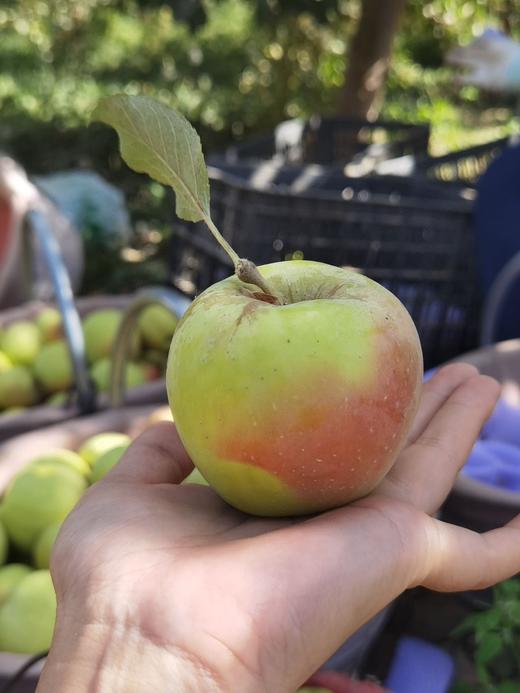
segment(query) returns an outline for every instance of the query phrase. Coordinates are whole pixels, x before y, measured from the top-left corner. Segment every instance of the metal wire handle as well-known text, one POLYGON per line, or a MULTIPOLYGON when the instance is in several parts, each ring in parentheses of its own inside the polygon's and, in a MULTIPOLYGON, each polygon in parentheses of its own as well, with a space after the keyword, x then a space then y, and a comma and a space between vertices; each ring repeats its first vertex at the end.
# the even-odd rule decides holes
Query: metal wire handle
POLYGON ((484 304, 481 323, 480 342, 482 347, 496 342, 496 332, 497 322, 503 307, 504 302, 507 298, 512 287, 520 276, 520 252, 518 252, 503 267, 495 279, 489 291, 484 304))
POLYGON ((95 391, 87 368, 84 336, 79 315, 75 306, 73 293, 69 276, 63 260, 59 246, 55 237, 50 231, 44 216, 38 210, 30 210, 27 215, 29 223, 27 227, 29 233, 33 233, 39 243, 52 283, 56 300, 61 314, 64 330, 72 365, 76 387, 78 407, 82 414, 90 413, 95 410, 95 391))
POLYGON ((112 363, 110 385, 110 407, 119 407, 124 403, 125 395, 125 369, 132 336, 136 330, 139 316, 144 309, 152 305, 161 305, 172 313, 175 317, 180 318, 189 306, 191 301, 178 291, 160 287, 150 287, 138 291, 124 313, 116 336, 112 353, 112 363))

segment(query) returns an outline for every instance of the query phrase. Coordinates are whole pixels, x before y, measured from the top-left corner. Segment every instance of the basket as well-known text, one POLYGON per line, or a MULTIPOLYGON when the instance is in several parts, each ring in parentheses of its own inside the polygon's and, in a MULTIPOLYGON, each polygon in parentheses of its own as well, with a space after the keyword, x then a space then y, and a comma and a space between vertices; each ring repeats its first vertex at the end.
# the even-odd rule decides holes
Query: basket
POLYGON ((472 147, 452 152, 440 157, 429 157, 417 158, 415 168, 416 172, 428 178, 446 182, 456 182, 474 185, 487 168, 490 162, 504 150, 511 142, 511 138, 507 137, 472 147))
MULTIPOLYGON (((237 178, 211 168, 212 217, 217 226, 239 255, 251 259, 258 264, 301 258, 355 268, 381 283, 398 296, 412 315, 420 336, 427 368, 475 347, 479 310, 479 293, 476 278, 470 204, 467 200, 390 195, 346 188, 341 191, 311 190, 304 193, 288 192, 277 187, 262 191, 237 178)), ((231 263, 210 237, 208 230, 201 223, 195 226, 176 221, 171 244, 171 260, 172 281, 180 290, 193 295, 233 272, 231 263)))
MULTIPOLYGON (((423 155, 427 154, 430 130, 427 124, 411 124, 394 121, 384 121, 370 122, 358 119, 332 118, 314 116, 307 120, 295 119, 281 123, 274 132, 228 148, 222 158, 230 162, 256 162, 276 157, 292 163, 319 163, 326 164, 351 162, 355 158, 368 156, 379 161, 408 154, 423 155)), ((208 163, 213 163, 216 159, 210 159, 208 163)))
MULTIPOLYGON (((464 475, 459 475, 449 496, 442 510, 442 520, 480 532, 499 528, 520 513, 520 494, 512 491, 490 485, 464 475)), ((460 356, 456 360, 474 365, 482 373, 498 380, 502 386, 502 397, 520 406, 520 339, 497 343, 460 356)))
MULTIPOLYGON (((98 433, 109 431, 125 432, 134 437, 144 429, 148 418, 159 406, 131 406, 87 416, 68 422, 66 426, 59 424, 50 426, 42 430, 32 431, 0 443, 0 497, 4 493, 11 479, 35 457, 52 449, 61 448, 77 449, 85 439, 98 433)), ((21 693, 34 693, 44 663, 40 660, 14 685, 14 678, 21 668, 30 661, 32 656, 0 652, 0 687, 21 693)))
MULTIPOLYGON (((77 417, 82 414, 77 402, 71 401, 65 406, 52 406, 43 404, 32 406, 17 414, 6 416, 0 416, 0 442, 14 436, 51 425, 65 422, 77 417)), ((93 297, 81 298, 76 301, 79 316, 83 317, 96 310, 103 308, 115 308, 123 311, 132 301, 132 296, 126 295, 117 296, 111 295, 102 295, 93 297)), ((127 397, 127 402, 134 405, 166 402, 165 380, 161 379, 144 384, 129 391, 127 397)), ((0 327, 22 320, 32 320, 47 304, 39 302, 32 302, 19 307, 6 310, 0 313, 0 327)), ((100 409, 105 409, 109 404, 108 396, 102 395, 97 398, 96 406, 100 409)))

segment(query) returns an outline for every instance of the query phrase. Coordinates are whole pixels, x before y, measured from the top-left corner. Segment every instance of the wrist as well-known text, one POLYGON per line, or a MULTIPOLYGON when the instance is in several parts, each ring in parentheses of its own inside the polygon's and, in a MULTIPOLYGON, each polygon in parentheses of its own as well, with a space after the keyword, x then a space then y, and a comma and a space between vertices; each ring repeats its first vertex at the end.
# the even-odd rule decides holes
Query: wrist
POLYGON ((147 691, 174 690, 180 693, 198 693, 203 690, 208 693, 220 693, 222 689, 211 674, 187 654, 173 647, 167 647, 149 639, 135 627, 100 623, 78 624, 74 619, 62 614, 58 614, 52 646, 41 676, 37 693, 90 693, 143 693, 147 691))

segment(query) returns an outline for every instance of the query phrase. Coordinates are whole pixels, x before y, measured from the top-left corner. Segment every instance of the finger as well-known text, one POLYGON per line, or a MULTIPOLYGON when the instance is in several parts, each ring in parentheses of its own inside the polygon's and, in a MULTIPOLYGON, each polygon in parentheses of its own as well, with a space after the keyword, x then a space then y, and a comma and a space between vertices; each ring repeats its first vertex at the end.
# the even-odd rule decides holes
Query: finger
POLYGON ((423 432, 414 443, 403 451, 394 466, 376 492, 407 502, 428 513, 433 513, 438 509, 448 494, 460 469, 465 463, 483 425, 493 410, 500 390, 498 383, 493 379, 487 376, 476 375, 461 383, 453 392, 433 417, 423 432))
POLYGON ((180 484, 193 469, 193 465, 181 441, 174 424, 170 422, 161 422, 152 426, 145 431, 131 444, 118 463, 105 478, 109 480, 123 479, 137 483, 154 484, 166 483, 180 484))
POLYGON ((470 378, 478 374, 477 370, 474 366, 464 363, 455 363, 444 367, 437 371, 429 381, 424 385, 419 408, 408 437, 408 443, 414 442, 423 432, 430 421, 440 408, 455 390, 459 386, 470 378))
POLYGON ((520 515, 502 528, 480 534, 464 528, 434 520, 436 524, 436 537, 430 545, 430 557, 433 562, 433 567, 422 584, 426 587, 439 591, 455 591, 483 589, 511 577, 520 572, 520 515))

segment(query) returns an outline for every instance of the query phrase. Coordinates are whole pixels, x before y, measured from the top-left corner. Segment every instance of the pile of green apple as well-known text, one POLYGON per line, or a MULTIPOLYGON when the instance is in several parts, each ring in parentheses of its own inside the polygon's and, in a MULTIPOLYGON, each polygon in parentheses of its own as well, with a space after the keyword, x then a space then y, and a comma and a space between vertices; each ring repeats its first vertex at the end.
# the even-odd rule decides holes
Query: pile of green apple
POLYGON ((110 432, 98 434, 86 440, 76 452, 65 449, 50 450, 34 459, 13 478, 6 490, 0 505, 0 651, 31 654, 48 650, 51 641, 56 608, 55 595, 49 571, 49 565, 51 550, 64 519, 74 507, 90 484, 97 482, 116 464, 130 442, 130 438, 124 433, 110 432))
MULTIPOLYGON (((0 414, 14 413, 39 403, 61 406, 65 404, 74 385, 74 375, 68 348, 64 338, 60 313, 55 308, 49 307, 42 310, 33 321, 26 320, 14 322, 0 330, 0 414)), ((168 349, 178 320, 167 309, 159 305, 151 305, 142 312, 134 337, 131 350, 131 360, 127 363, 125 376, 127 390, 160 377, 165 373, 168 349)), ((98 392, 106 392, 109 387, 111 366, 111 352, 122 317, 122 311, 111 308, 93 311, 84 317, 82 324, 85 340, 86 355, 91 377, 98 392)))
MULTIPOLYGON (((119 461, 131 441, 130 435, 119 432, 103 432, 90 437, 82 443, 78 450, 60 449, 49 450, 31 461, 11 480, 0 503, 0 652, 7 652, 31 654, 46 651, 50 645, 54 626, 56 601, 49 569, 51 551, 62 524, 88 487, 102 479, 119 461)), ((172 419, 159 408, 143 423, 146 428, 159 420, 172 419)), ((205 483, 198 471, 194 470, 184 483, 205 483)))

